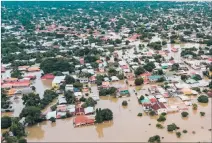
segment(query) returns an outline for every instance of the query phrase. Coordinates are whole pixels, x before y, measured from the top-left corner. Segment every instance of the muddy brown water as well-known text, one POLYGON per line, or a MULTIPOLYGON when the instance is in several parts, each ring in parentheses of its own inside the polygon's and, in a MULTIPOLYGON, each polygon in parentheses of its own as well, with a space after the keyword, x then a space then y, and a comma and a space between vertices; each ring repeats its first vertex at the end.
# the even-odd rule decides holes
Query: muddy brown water
MULTIPOLYGON (((134 90, 141 95, 148 94, 146 90, 149 86, 148 84, 144 86, 136 87, 129 87, 130 92, 131 96, 126 98, 115 98, 111 96, 100 97, 100 102, 99 100, 96 108, 108 108, 112 110, 114 118, 113 121, 103 123, 90 126, 87 126, 76 128, 73 127, 73 118, 64 119, 60 119, 55 122, 57 123, 51 123, 50 121, 46 121, 36 125, 25 128, 28 133, 27 140, 30 142, 108 142, 112 141, 127 142, 147 142, 150 136, 159 135, 164 138, 161 142, 210 142, 212 138, 211 136, 212 132, 208 130, 211 129, 211 115, 212 117, 211 109, 212 109, 211 105, 212 100, 207 104, 198 104, 198 111, 193 111, 191 106, 189 109, 189 118, 182 118, 180 112, 174 113, 169 113, 167 116, 167 120, 162 124, 166 127, 164 129, 156 129, 157 120, 158 116, 151 117, 145 114, 142 109, 142 106, 138 104, 135 94, 134 90), (179 131, 181 131, 182 136, 179 138, 176 137, 175 133, 168 133, 166 128, 167 125, 173 123, 180 127, 179 131), (128 100, 128 106, 124 108, 121 104, 123 100, 128 100), (202 111, 206 113, 205 117, 201 117, 199 112, 202 111), (142 117, 137 117, 137 114, 140 112, 144 113, 142 117), (188 132, 187 134, 182 133, 185 128, 188 132), (192 131, 197 132, 193 135, 192 131)), ((41 80, 40 78, 41 72, 36 72, 32 73, 24 73, 27 75, 36 75, 38 78, 34 81, 32 85, 36 86, 36 93, 37 91, 42 99, 45 90, 51 88, 51 80, 41 80)), ((18 101, 14 101, 15 111, 14 113, 3 113, 2 116, 6 115, 13 116, 18 116, 22 109, 23 105, 20 97, 18 101)), ((175 103, 182 103, 179 99, 171 98, 168 103, 170 104, 175 103)), ((111 85, 118 87, 121 85, 124 86, 124 80, 120 82, 115 82, 111 85)), ((97 87, 92 85, 92 94, 98 94, 97 87)), ((176 60, 177 60, 180 54, 179 51, 176 53, 171 53, 176 60)), ((51 105, 52 105, 57 101, 55 100, 45 109, 42 111, 48 111, 51 105)), ((6 74, 3 74, 3 78, 7 77, 9 74, 7 70, 6 74)), ((135 51, 133 49, 129 51, 130 55, 135 51)), ((196 98, 192 99, 192 102, 196 102, 196 98)))
MULTIPOLYGON (((157 120, 156 122, 157 116, 151 117, 145 114, 142 109, 141 105, 138 104, 137 99, 134 93, 134 87, 130 87, 131 97, 123 98, 116 98, 109 96, 101 97, 96 107, 99 108, 108 108, 112 110, 114 115, 113 121, 95 125, 76 128, 73 127, 73 118, 66 119, 62 120, 57 120, 55 124, 48 121, 42 122, 41 124, 30 127, 27 127, 28 137, 27 136, 28 141, 33 142, 94 142, 109 142, 116 141, 125 142, 129 141, 134 142, 146 142, 150 136, 159 135, 164 138, 161 142, 192 142, 203 141, 207 142, 211 141, 211 133, 209 130, 211 127, 211 101, 207 104, 198 104, 198 111, 193 111, 191 107, 189 109, 189 118, 182 118, 180 112, 176 113, 169 113, 167 116, 167 120, 162 124, 166 127, 163 129, 156 129, 157 120), (166 125, 173 123, 180 127, 179 132, 185 129, 189 132, 186 134, 182 133, 182 136, 179 138, 176 137, 175 132, 171 133, 167 132, 166 125), (124 108, 121 104, 123 100, 128 100, 128 106, 124 108), (200 111, 204 111, 206 113, 205 117, 201 117, 199 113, 200 111), (142 117, 137 117, 137 114, 140 112, 144 113, 142 117), (194 134, 191 132, 193 131, 197 132, 194 134), (60 133, 59 138, 58 135, 59 131, 60 133)), ((171 98, 170 102, 173 100, 171 98)))

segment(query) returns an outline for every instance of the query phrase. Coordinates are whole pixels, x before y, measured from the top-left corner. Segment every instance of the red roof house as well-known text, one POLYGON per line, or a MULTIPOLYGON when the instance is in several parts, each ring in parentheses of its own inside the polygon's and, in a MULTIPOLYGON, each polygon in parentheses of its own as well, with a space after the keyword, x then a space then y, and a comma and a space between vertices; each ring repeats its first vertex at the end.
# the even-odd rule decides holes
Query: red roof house
POLYGON ((44 80, 49 79, 54 79, 56 77, 52 74, 46 74, 42 76, 41 79, 46 79, 44 80))

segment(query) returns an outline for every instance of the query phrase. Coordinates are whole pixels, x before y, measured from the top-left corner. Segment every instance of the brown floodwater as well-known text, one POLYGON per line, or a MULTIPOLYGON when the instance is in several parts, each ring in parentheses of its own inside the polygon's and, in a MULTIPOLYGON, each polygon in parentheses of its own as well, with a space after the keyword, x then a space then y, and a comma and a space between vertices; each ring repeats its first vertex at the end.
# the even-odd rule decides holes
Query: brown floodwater
MULTIPOLYGON (((26 72, 25 71, 24 76, 31 75, 36 75, 37 78, 33 81, 32 82, 31 86, 35 86, 36 88, 36 93, 38 93, 41 99, 42 98, 43 98, 44 91, 47 89, 50 89, 51 87, 52 80, 42 80, 40 79, 41 75, 41 71, 37 72, 26 72)), ((21 112, 23 108, 24 107, 23 102, 21 98, 22 98, 21 94, 19 97, 18 95, 18 99, 14 99, 14 97, 11 97, 10 99, 12 102, 12 104, 15 110, 13 111, 15 112, 12 112, 2 113, 1 116, 11 116, 18 117, 21 112)), ((2 79, 4 79, 8 77, 10 77, 10 71, 12 70, 8 70, 4 73, 2 73, 2 79)))
MULTIPOLYGON (((164 138, 161 142, 196 142, 201 141, 210 142, 212 138, 211 137, 211 131, 208 130, 211 129, 211 101, 207 104, 198 104, 198 111, 193 111, 191 106, 189 109, 189 118, 182 118, 180 112, 175 113, 171 113, 167 115, 167 120, 163 123, 165 127, 164 129, 156 129, 157 120, 156 122, 157 116, 153 117, 150 117, 143 112, 142 106, 138 104, 137 99, 134 93, 134 86, 129 88, 131 95, 132 96, 124 98, 115 98, 111 96, 101 97, 97 104, 96 108, 108 108, 112 110, 114 118, 113 121, 95 125, 76 128, 73 127, 73 118, 65 119, 61 120, 57 120, 56 123, 52 123, 49 121, 42 122, 41 124, 30 127, 27 127, 28 137, 27 136, 28 141, 33 142, 84 142, 82 141, 91 142, 109 142, 116 141, 125 142, 129 141, 134 142, 146 142, 150 136, 159 135, 164 138), (175 123, 176 125, 180 127, 179 132, 185 129, 189 132, 186 134, 182 133, 181 139, 176 137, 175 133, 168 133, 166 128, 167 124, 175 123), (121 104, 123 100, 128 100, 128 106, 124 108, 121 104), (200 111, 204 111, 206 113, 205 117, 201 117, 199 113, 200 111), (144 113, 142 117, 137 117, 137 114, 140 112, 144 113), (191 132, 193 131, 197 132, 194 134, 191 132), (58 130, 60 134, 58 138, 58 130)), ((142 91, 146 92, 146 90, 140 90, 138 94, 142 93, 142 91)), ((171 99, 170 102, 173 101, 173 103, 175 99, 171 99)), ((179 103, 178 99, 176 99, 179 103)))
MULTIPOLYGON (((142 106, 138 104, 137 98, 135 92, 139 95, 149 94, 147 90, 150 85, 144 85, 146 86, 133 87, 129 87, 130 97, 115 98, 111 96, 100 97, 100 102, 99 100, 95 108, 108 108, 112 110, 114 118, 113 121, 103 123, 90 126, 87 126, 76 128, 73 127, 73 118, 63 119, 58 119, 55 124, 50 122, 49 120, 33 126, 25 128, 28 133, 27 140, 30 142, 99 142, 108 142, 112 141, 123 142, 147 142, 150 136, 159 135, 164 138, 161 142, 210 142, 212 138, 211 136, 212 132, 208 130, 211 129, 211 117, 212 115, 211 110, 212 100, 210 99, 208 104, 198 104, 198 110, 193 112, 192 107, 189 107, 189 118, 182 118, 180 112, 174 113, 169 113, 167 116, 167 120, 162 124, 166 127, 164 129, 156 129, 157 120, 158 116, 151 117, 145 114, 142 109, 142 106), (167 125, 173 123, 174 123, 181 128, 179 130, 182 134, 181 139, 176 137, 175 133, 168 133, 166 128, 167 125), (123 100, 128 100, 128 106, 124 108, 121 104, 123 100), (201 111, 206 113, 205 117, 201 117, 199 113, 201 111), (140 112, 144 113, 142 117, 137 117, 137 114, 140 112), (185 128, 188 132, 187 134, 182 133, 185 128), (194 134, 191 132, 193 131, 197 132, 194 134)), ((51 80, 40 80, 41 72, 35 72, 33 73, 24 73, 27 75, 36 75, 37 79, 32 83, 36 88, 36 93, 37 91, 42 99, 45 90, 51 88, 51 80)), ((23 105, 20 97, 17 101, 14 101, 15 111, 14 113, 4 113, 1 115, 18 116, 22 109, 23 105)), ((168 104, 180 104, 183 102, 178 98, 168 98, 168 104)), ((120 82, 113 82, 112 85, 116 87, 125 86, 124 80, 120 82)), ((180 54, 180 50, 176 53, 169 53, 178 61, 180 54)), ((98 94, 97 86, 93 85, 91 86, 92 94, 98 94)), ((43 110, 44 112, 49 110, 49 109, 56 101, 55 99, 51 104, 43 110)), ((134 51, 133 49, 128 50, 128 55, 133 55, 134 51)), ((8 70, 2 77, 4 78, 9 76, 8 70)), ((196 102, 196 97, 191 97, 192 102, 196 102)), ((122 54, 121 50, 118 51, 122 54)))

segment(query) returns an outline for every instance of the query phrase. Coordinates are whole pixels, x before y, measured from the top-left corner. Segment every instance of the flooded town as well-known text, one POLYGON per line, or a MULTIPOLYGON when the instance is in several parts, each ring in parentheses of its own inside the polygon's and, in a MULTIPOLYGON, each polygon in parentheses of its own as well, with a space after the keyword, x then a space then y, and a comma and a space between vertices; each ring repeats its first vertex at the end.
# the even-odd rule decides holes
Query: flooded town
POLYGON ((152 143, 161 142, 212 142, 212 35, 212 2, 75 2, 9 2, 3 1, 1 7, 1 101, 1 141, 8 143, 47 142, 148 142, 152 143))

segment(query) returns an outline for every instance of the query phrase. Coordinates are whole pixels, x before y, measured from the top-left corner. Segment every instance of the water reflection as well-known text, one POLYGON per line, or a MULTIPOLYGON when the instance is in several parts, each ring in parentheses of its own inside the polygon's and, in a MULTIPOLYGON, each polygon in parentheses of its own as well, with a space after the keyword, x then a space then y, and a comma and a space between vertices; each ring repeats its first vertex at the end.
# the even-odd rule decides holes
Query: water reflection
POLYGON ((113 121, 108 121, 110 122, 105 122, 101 124, 97 124, 95 125, 96 129, 96 131, 98 135, 99 138, 103 138, 104 136, 104 132, 102 131, 106 128, 108 128, 112 126, 113 125, 113 121))

